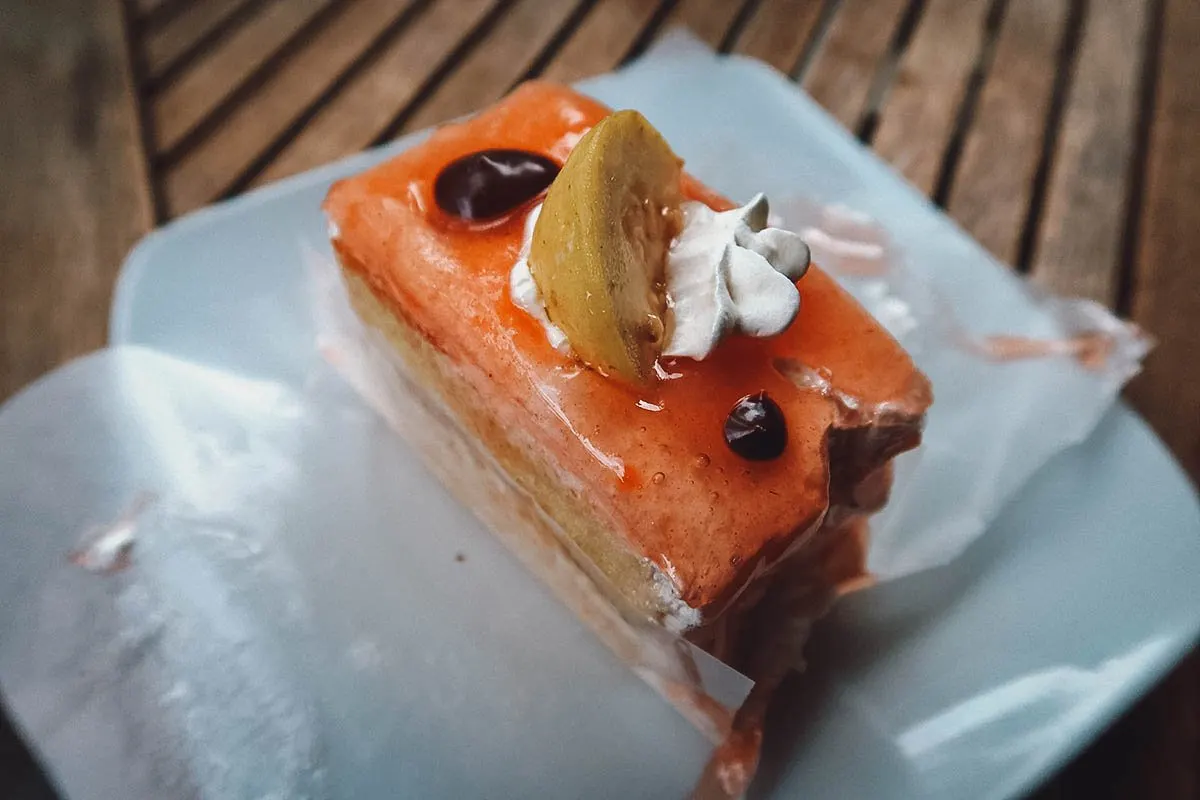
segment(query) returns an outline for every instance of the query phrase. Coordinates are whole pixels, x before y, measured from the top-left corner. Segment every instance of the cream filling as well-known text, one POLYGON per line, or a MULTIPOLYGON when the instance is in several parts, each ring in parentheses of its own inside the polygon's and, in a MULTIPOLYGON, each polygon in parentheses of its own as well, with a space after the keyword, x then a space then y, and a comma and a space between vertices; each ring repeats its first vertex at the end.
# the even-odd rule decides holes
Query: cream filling
POLYGON ((510 272, 509 285, 512 302, 540 323, 552 348, 565 355, 570 355, 572 351, 568 340, 564 332, 549 320, 539 289, 532 276, 528 262, 534 229, 542 207, 539 203, 529 212, 525 225, 522 246, 517 259, 510 272))
MULTIPOLYGON (((701 202, 688 202, 683 205, 684 227, 670 246, 665 272, 666 298, 671 330, 661 355, 668 357, 706 358, 725 337, 736 333, 760 338, 779 335, 793 322, 800 310, 800 295, 795 283, 808 269, 810 250, 796 233, 767 226, 768 201, 761 193, 744 206, 724 212, 714 212, 701 202)), ((521 251, 509 274, 511 301, 540 323, 551 346, 566 356, 572 352, 566 334, 549 320, 541 294, 530 272, 528 260, 534 230, 541 205, 532 208, 526 220, 521 251)))
POLYGON ((770 337, 780 334, 795 320, 800 308, 800 295, 795 283, 806 271, 810 260, 809 249, 796 233, 766 226, 769 204, 761 192, 743 207, 717 213, 698 201, 683 204, 684 227, 670 248, 666 270, 666 290, 674 324, 662 355, 704 360, 726 336, 736 333, 756 337, 770 337))

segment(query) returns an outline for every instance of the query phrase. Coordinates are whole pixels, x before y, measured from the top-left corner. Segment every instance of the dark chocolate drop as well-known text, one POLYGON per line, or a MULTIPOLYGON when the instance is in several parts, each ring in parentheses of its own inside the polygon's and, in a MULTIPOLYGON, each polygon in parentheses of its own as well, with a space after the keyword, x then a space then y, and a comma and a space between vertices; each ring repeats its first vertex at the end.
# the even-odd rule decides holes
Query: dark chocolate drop
POLYGON ((764 391, 741 398, 729 413, 724 425, 724 439, 733 452, 745 459, 759 461, 775 459, 782 454, 787 444, 787 426, 782 410, 764 391))
POLYGON ((435 202, 447 214, 469 220, 487 220, 501 216, 521 206, 545 190, 558 174, 560 167, 546 156, 530 152, 512 149, 491 149, 469 154, 447 165, 437 177, 434 187, 435 202))

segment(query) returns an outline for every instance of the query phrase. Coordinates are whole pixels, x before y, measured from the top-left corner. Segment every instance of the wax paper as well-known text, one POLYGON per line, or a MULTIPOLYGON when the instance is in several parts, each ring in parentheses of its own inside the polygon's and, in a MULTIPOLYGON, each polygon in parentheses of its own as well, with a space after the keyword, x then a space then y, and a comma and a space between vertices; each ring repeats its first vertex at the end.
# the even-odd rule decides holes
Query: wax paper
POLYGON ((1125 382, 1136 373, 1152 342, 1137 326, 1118 320, 1095 301, 1047 296, 1024 282, 1016 285, 1023 294, 1023 316, 974 328, 966 323, 970 309, 949 300, 932 277, 921 274, 904 248, 872 217, 840 204, 822 205, 807 198, 786 198, 778 207, 780 223, 803 233, 816 261, 835 275, 905 347, 934 386, 935 403, 928 415, 921 448, 899 458, 896 480, 888 505, 872 519, 868 565, 881 580, 892 579, 949 562, 982 533, 1006 500, 1057 452, 1084 439, 1094 428, 1125 382))
MULTIPOLYGON (((121 347, 75 362, 22 393, 0 410, 0 529, 5 557, 0 563, 0 674, 6 699, 66 795, 73 798, 529 797, 567 785, 587 796, 680 797, 698 774, 711 743, 611 653, 458 505, 376 415, 361 404, 332 372, 315 374, 301 393, 275 383, 248 380, 139 348, 121 347)), ((723 701, 735 706, 748 685, 739 678, 723 701)))

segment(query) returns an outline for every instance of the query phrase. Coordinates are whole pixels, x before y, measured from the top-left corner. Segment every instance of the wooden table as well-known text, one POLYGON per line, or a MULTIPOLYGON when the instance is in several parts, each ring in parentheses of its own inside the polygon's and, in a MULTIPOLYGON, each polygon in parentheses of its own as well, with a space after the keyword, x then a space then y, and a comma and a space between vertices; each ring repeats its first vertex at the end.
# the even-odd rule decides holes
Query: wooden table
MULTIPOLYGON (((0 5, 4 68, 0 78, 0 177, 4 190, 0 279, 0 401, 65 359, 102 346, 112 281, 125 252, 144 232, 181 213, 480 107, 533 75, 568 81, 610 69, 639 53, 672 25, 686 25, 715 48, 755 56, 785 72, 998 256, 1043 286, 1096 299, 1139 322, 1159 339, 1159 347, 1126 394, 1195 477, 1200 477, 1200 358, 1186 355, 1200 340, 1200 4, 1193 0, 124 0, 10 0, 0 5)), ((1200 660, 1195 653, 1037 797, 1200 798, 1200 660)), ((10 732, 0 736, 0 785, 20 797, 52 797, 10 732)))

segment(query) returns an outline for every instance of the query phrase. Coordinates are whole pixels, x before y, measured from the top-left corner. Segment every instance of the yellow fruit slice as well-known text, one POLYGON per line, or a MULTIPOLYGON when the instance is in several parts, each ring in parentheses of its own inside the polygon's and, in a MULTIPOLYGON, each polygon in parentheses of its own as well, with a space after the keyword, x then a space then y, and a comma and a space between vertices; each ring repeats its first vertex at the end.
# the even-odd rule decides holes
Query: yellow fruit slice
POLYGON ((634 383, 647 383, 666 337, 664 273, 668 249, 681 224, 681 162, 657 130, 637 111, 619 111, 605 118, 582 137, 548 191, 533 234, 528 264, 551 321, 564 332, 574 351, 585 362, 603 372, 634 383))

